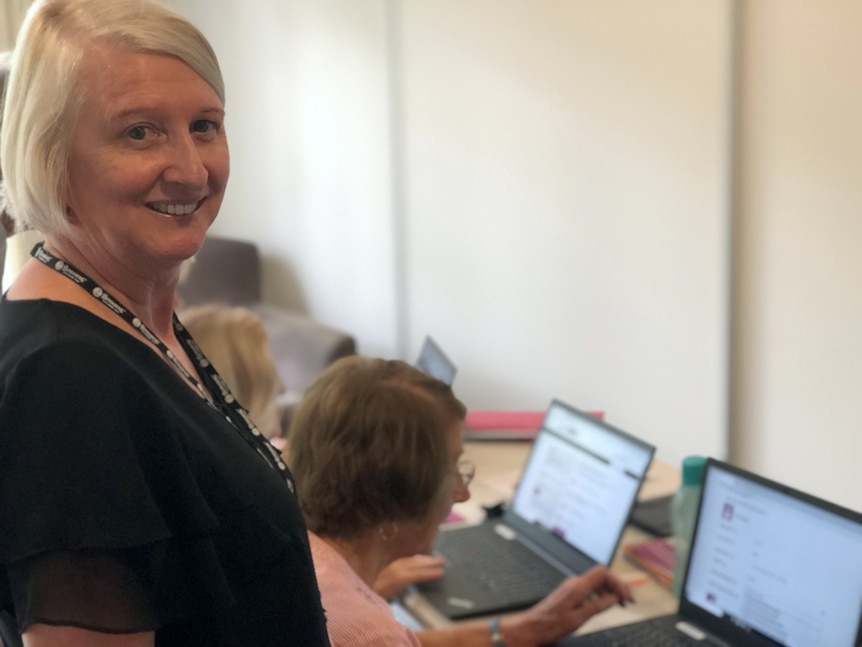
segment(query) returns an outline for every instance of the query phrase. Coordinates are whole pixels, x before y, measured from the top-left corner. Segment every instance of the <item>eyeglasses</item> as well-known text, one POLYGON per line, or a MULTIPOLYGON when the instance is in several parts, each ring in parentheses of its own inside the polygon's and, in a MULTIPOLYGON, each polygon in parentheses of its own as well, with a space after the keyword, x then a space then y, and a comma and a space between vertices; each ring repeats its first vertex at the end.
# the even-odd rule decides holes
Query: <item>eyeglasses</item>
POLYGON ((471 460, 466 459, 458 461, 457 465, 457 473, 459 476, 463 487, 467 488, 475 476, 476 468, 475 464, 471 460))

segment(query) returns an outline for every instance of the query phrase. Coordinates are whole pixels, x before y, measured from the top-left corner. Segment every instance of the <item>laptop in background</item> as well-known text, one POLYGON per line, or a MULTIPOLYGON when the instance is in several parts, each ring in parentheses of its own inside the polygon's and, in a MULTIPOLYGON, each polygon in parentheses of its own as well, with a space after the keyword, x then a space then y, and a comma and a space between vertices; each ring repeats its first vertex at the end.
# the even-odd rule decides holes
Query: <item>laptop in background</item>
MULTIPOLYGON (((467 415, 463 436, 464 440, 533 440, 541 424, 545 412, 541 411, 477 410, 470 410, 467 415)), ((414 366, 435 378, 452 385, 457 371, 456 366, 432 337, 428 334, 425 338, 414 366)), ((602 412, 592 412, 598 417, 602 417, 602 412)))
POLYGON ((436 609, 452 619, 495 613, 526 607, 540 600, 569 575, 582 573, 597 564, 610 565, 654 453, 653 446, 555 399, 550 404, 540 430, 536 436, 511 505, 500 518, 486 520, 482 524, 439 532, 436 549, 448 560, 447 572, 442 579, 418 585, 419 590, 436 609))
POLYGON ((697 645, 730 645, 746 647, 859 647, 862 643, 862 515, 713 459, 707 461, 700 506, 678 613, 559 641, 559 646, 574 647, 626 644, 648 647, 673 637, 697 645), (658 634, 655 638, 633 635, 640 631, 658 634))
POLYGON ((454 380, 457 370, 454 364, 430 335, 427 335, 424 340, 418 357, 414 365, 415 367, 429 375, 451 386, 454 380))

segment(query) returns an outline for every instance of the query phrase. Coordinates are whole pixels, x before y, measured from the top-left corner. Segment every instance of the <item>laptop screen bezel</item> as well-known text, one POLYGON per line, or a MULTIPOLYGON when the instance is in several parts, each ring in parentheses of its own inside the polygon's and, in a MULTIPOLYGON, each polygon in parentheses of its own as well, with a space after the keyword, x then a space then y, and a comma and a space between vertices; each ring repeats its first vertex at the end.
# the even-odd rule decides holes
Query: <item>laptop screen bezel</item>
MULTIPOLYGON (((679 614, 684 620, 689 621, 724 640, 741 647, 774 647, 776 643, 766 638, 746 631, 722 620, 704 609, 687 597, 688 574, 693 551, 689 551, 685 577, 681 591, 679 614)), ((721 470, 796 499, 800 501, 817 507, 825 511, 862 524, 862 514, 856 512, 737 467, 723 461, 710 457, 706 464, 703 483, 707 483, 707 478, 712 470, 721 470)), ((705 489, 702 488, 698 508, 698 515, 693 532, 691 546, 695 545, 701 524, 700 511, 705 489)), ((862 642, 862 613, 860 615, 855 644, 862 642)))

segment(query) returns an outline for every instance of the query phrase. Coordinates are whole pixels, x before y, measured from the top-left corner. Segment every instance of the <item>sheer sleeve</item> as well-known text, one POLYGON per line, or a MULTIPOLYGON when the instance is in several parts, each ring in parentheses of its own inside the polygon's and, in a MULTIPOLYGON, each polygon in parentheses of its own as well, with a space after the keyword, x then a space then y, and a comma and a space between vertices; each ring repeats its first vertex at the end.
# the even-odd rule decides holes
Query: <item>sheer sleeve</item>
POLYGON ((35 622, 76 626, 108 632, 124 632, 143 631, 158 625, 158 615, 143 584, 143 579, 129 563, 128 554, 82 551, 56 551, 15 563, 8 569, 16 611, 30 623, 35 622))
POLYGON ((157 394, 138 374, 108 351, 75 343, 30 355, 6 376, 0 403, 0 601, 12 599, 20 631, 35 622, 121 633, 152 630, 204 608, 223 607, 234 603, 211 538, 218 523, 195 477, 202 469, 174 429, 180 423, 155 402, 157 394))

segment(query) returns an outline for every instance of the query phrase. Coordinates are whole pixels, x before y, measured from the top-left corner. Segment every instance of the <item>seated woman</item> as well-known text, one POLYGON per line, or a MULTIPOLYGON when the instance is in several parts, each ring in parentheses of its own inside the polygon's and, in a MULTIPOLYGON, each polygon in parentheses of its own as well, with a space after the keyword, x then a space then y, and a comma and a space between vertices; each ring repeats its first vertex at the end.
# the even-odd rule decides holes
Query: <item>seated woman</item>
POLYGON ((469 491, 457 467, 462 453, 461 428, 466 411, 449 386, 404 363, 354 356, 337 361, 314 382, 295 411, 289 435, 289 461, 309 531, 310 543, 333 647, 458 645, 530 647, 553 641, 571 632, 595 614, 617 603, 624 604, 632 599, 628 587, 600 566, 582 576, 569 578, 541 602, 526 611, 503 618, 493 629, 479 620, 444 629, 413 632, 396 622, 386 602, 373 589, 376 578, 387 565, 402 557, 432 551, 438 527, 454 503, 469 499, 469 491))

